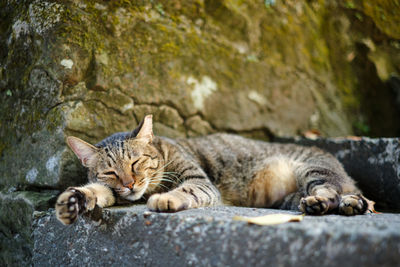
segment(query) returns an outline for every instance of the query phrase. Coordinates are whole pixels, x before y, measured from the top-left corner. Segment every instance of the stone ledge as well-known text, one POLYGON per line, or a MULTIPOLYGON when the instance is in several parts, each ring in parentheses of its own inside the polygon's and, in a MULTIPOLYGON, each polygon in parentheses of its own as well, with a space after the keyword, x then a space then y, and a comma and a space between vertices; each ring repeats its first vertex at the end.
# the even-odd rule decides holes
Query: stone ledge
POLYGON ((53 214, 47 215, 36 220, 33 233, 34 243, 33 266, 75 266, 79 265, 92 266, 117 265, 128 266, 306 266, 396 266, 400 257, 400 214, 370 214, 352 217, 332 215, 318 217, 306 216, 301 223, 290 223, 274 226, 258 226, 232 220, 233 215, 256 216, 274 213, 296 213, 288 211, 233 207, 221 207, 194 209, 171 214, 161 213, 147 213, 144 204, 130 207, 104 209, 102 223, 96 223, 86 218, 80 218, 76 224, 67 227, 58 222, 53 214))
POLYGON ((38 210, 48 210, 50 206, 54 206, 56 194, 54 191, 40 192, 13 192, 11 193, 0 191, 0 266, 28 266, 31 262, 33 245, 33 241, 31 237, 32 229, 31 229, 33 220, 38 210))

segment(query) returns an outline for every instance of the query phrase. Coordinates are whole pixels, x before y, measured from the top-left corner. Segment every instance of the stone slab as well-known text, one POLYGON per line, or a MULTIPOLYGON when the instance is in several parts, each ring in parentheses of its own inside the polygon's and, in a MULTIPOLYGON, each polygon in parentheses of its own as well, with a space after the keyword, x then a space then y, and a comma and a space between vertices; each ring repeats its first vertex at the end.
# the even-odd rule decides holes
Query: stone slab
POLYGON ((20 192, 13 192, 9 193, 0 191, 0 266, 26 266, 30 264, 32 255, 33 242, 31 237, 32 229, 32 222, 35 215, 35 210, 47 210, 49 207, 54 205, 56 193, 51 191, 41 193, 24 191, 20 192))
POLYGON ((250 225, 244 222, 232 220, 233 215, 256 216, 274 213, 296 213, 288 211, 234 207, 218 207, 189 210, 176 213, 148 213, 144 204, 130 207, 105 209, 101 224, 81 217, 74 225, 64 226, 57 221, 53 213, 40 218, 35 223, 33 235, 34 241, 33 264, 37 266, 117 266, 282 266, 398 266, 400 255, 400 214, 370 214, 352 217, 334 215, 320 216, 306 216, 302 222, 270 226, 250 225))

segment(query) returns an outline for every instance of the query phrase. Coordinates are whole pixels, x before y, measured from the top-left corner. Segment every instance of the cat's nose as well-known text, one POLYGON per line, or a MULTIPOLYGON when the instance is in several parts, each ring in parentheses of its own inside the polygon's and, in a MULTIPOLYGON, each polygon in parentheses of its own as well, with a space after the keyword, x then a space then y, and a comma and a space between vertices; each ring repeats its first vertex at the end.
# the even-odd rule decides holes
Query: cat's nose
POLYGON ((131 182, 123 185, 126 187, 130 189, 133 189, 134 183, 134 181, 131 182))

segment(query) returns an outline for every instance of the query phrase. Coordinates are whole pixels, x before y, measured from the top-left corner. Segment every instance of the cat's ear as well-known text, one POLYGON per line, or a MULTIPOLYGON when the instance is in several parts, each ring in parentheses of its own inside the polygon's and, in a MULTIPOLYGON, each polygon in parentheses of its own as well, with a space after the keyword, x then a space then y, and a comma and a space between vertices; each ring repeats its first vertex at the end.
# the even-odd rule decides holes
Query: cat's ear
POLYGON ((76 137, 70 136, 68 137, 67 138, 67 143, 69 146, 80 160, 83 166, 88 167, 92 166, 96 160, 97 158, 98 148, 76 137))
POLYGON ((153 130, 153 128, 152 115, 146 115, 137 128, 131 133, 131 137, 135 137, 139 139, 143 139, 150 143, 154 137, 153 130))

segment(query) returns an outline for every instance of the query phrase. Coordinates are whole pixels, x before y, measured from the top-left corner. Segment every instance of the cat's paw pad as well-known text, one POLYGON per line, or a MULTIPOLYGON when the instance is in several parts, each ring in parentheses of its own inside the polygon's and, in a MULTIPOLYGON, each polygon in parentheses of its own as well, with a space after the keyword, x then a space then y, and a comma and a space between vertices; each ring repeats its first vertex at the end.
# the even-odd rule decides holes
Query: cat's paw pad
POLYGON ((341 199, 339 206, 339 214, 348 216, 355 215, 363 214, 367 211, 368 206, 367 202, 360 196, 356 195, 343 195, 341 199))
POLYGON ((317 196, 309 196, 302 198, 300 201, 299 210, 307 214, 314 215, 321 215, 327 213, 327 212, 329 208, 329 199, 325 197, 317 196))
POLYGON ((56 216, 59 221, 66 225, 71 224, 75 222, 77 218, 79 213, 82 213, 85 209, 85 198, 84 194, 77 190, 73 189, 69 189, 63 193, 58 197, 55 208, 56 210, 56 216))
POLYGON ((153 211, 168 212, 175 212, 186 209, 188 208, 188 204, 178 197, 173 194, 169 193, 166 193, 162 194, 155 194, 150 197, 147 203, 148 210, 149 209, 153 211))

